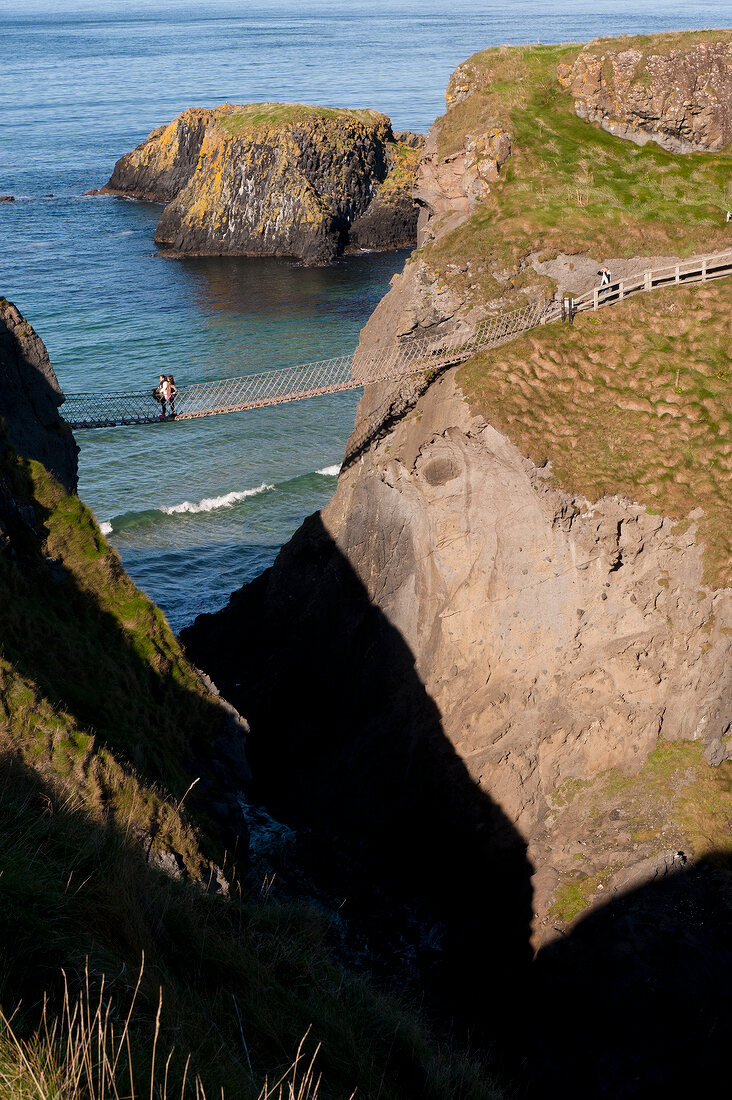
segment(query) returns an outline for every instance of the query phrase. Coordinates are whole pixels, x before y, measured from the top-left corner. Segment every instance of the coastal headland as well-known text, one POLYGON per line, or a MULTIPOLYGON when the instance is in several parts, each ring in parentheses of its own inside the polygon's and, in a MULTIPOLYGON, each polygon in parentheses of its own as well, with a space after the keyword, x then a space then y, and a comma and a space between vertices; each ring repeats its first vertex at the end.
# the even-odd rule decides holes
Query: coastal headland
MULTIPOLYGON (((447 982, 463 1009, 473 995, 475 1013, 490 1030, 501 1026, 483 994, 500 988, 497 1005, 510 1005, 529 941, 546 971, 567 985, 558 1017, 576 1037, 592 1095, 621 1095, 633 1073, 650 1089, 690 1068, 666 1048, 665 1029, 648 1025, 668 998, 700 1041, 713 1019, 688 1007, 720 1001, 670 948, 659 949, 651 968, 656 995, 638 1001, 638 1045, 621 1025, 651 927, 667 946, 679 933, 684 875, 693 866, 693 896, 709 923, 691 953, 714 966, 728 902, 732 698, 730 284, 725 280, 692 288, 672 288, 542 328, 443 374, 365 388, 333 501, 294 536, 270 571, 184 633, 185 647, 250 721, 249 755, 259 788, 285 818, 343 831, 372 853, 378 875, 431 898, 446 925, 447 982), (627 969, 602 977, 602 1025, 595 1028, 577 1010, 599 964, 586 938, 594 926, 609 934, 608 898, 620 905, 627 969), (680 872, 674 889, 644 892, 680 872), (679 973, 696 992, 686 1001, 679 973)), ((584 293, 599 284, 602 266, 615 278, 731 248, 729 127, 732 114, 732 34, 705 32, 562 46, 501 47, 479 53, 458 68, 447 89, 447 112, 431 127, 413 191, 420 210, 418 247, 362 332, 358 353, 369 356, 396 343, 472 332, 480 321, 532 302, 584 293)), ((542 1015, 531 1040, 542 1048, 533 1088, 553 1088, 569 1072, 561 1041, 542 1015)), ((694 1071, 710 1082, 721 1067, 703 1069, 695 1058, 694 1071)))

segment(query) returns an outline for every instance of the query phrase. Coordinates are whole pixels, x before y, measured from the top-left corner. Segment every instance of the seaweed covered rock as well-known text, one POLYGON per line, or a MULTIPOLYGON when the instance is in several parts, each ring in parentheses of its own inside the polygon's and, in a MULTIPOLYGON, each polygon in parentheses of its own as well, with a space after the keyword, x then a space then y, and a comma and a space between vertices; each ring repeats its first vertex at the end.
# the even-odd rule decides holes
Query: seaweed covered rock
POLYGON ((350 247, 385 249, 412 245, 416 239, 416 212, 410 196, 418 158, 416 135, 407 135, 408 141, 396 140, 387 117, 374 111, 349 111, 290 104, 256 104, 245 106, 225 104, 211 110, 191 109, 152 133, 136 150, 121 158, 104 190, 167 203, 155 235, 156 243, 179 252, 198 254, 290 255, 312 263, 328 262, 350 247))

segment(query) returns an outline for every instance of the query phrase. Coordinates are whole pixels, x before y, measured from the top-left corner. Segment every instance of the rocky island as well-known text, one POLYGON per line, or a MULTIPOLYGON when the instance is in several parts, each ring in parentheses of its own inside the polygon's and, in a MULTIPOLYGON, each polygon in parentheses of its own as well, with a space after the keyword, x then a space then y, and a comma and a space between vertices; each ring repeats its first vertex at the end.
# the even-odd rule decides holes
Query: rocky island
POLYGON ((223 105, 211 110, 189 109, 166 126, 159 127, 136 149, 119 160, 104 191, 167 203, 154 237, 158 244, 179 253, 215 255, 278 255, 298 257, 308 263, 325 263, 350 249, 389 249, 412 246, 416 239, 417 211, 411 195, 421 137, 407 132, 393 134, 388 117, 372 110, 352 111, 292 104, 265 104, 223 105))

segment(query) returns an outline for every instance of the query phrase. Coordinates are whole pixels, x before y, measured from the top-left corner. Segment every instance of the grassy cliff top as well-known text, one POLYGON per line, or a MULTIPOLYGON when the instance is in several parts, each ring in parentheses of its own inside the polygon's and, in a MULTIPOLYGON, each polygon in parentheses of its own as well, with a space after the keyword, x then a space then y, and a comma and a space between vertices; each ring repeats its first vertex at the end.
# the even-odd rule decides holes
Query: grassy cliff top
MULTIPOLYGON (((545 260, 562 253, 588 252, 597 259, 615 257, 689 255, 732 247, 732 231, 725 225, 725 213, 732 205, 732 157, 728 154, 673 154, 650 142, 642 148, 576 116, 571 94, 558 83, 557 66, 573 62, 581 48, 575 45, 502 47, 477 53, 458 69, 448 91, 449 110, 436 123, 439 158, 443 159, 462 148, 467 134, 503 127, 511 136, 512 152, 497 183, 468 220, 423 250, 424 258, 440 277, 464 291, 477 280, 482 298, 498 298, 512 289, 512 282, 527 255, 539 252, 545 260), (465 261, 476 261, 469 280, 451 269, 465 261)), ((732 32, 701 32, 597 42, 597 48, 619 50, 639 43, 648 51, 691 46, 699 41, 732 39, 732 32)))
POLYGON ((600 311, 580 314, 572 325, 557 323, 537 328, 514 342, 475 357, 460 370, 460 382, 472 406, 512 439, 539 466, 550 460, 557 486, 592 500, 617 493, 682 521, 695 507, 703 510, 698 536, 705 545, 705 579, 715 586, 732 585, 732 365, 731 348, 732 282, 728 280, 694 287, 654 291, 600 311))
POLYGON ((646 57, 656 54, 667 54, 675 50, 686 50, 695 46, 716 43, 732 44, 732 30, 720 29, 706 29, 693 31, 666 32, 644 35, 623 35, 611 37, 600 37, 589 42, 582 49, 590 54, 604 54, 619 53, 628 49, 638 50, 646 57))
POLYGON ((316 120, 324 120, 330 122, 358 122, 370 127, 379 123, 389 125, 388 117, 374 110, 354 110, 315 106, 293 103, 255 103, 242 106, 231 106, 231 113, 222 114, 219 120, 219 125, 226 133, 235 136, 249 129, 262 129, 285 128, 299 124, 306 124, 316 120))

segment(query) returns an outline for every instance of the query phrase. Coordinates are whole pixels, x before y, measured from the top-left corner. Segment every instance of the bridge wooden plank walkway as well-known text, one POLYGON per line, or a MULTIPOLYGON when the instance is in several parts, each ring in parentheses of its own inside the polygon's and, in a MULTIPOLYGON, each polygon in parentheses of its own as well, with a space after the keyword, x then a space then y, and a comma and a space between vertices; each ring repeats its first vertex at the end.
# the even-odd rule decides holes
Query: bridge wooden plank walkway
MULTIPOLYGON (((180 387, 175 402, 176 420, 185 420, 280 404, 347 390, 382 381, 395 380, 429 369, 438 369, 464 361, 478 351, 500 346, 538 325, 566 318, 563 303, 539 301, 483 321, 471 330, 467 326, 440 340, 408 338, 378 355, 367 356, 356 353, 324 361, 180 387)), ((665 287, 701 283, 732 275, 732 250, 650 270, 594 289, 572 300, 572 313, 602 309, 638 294, 665 287)), ((149 391, 67 394, 62 413, 73 430, 144 424, 161 424, 160 408, 149 391)))

